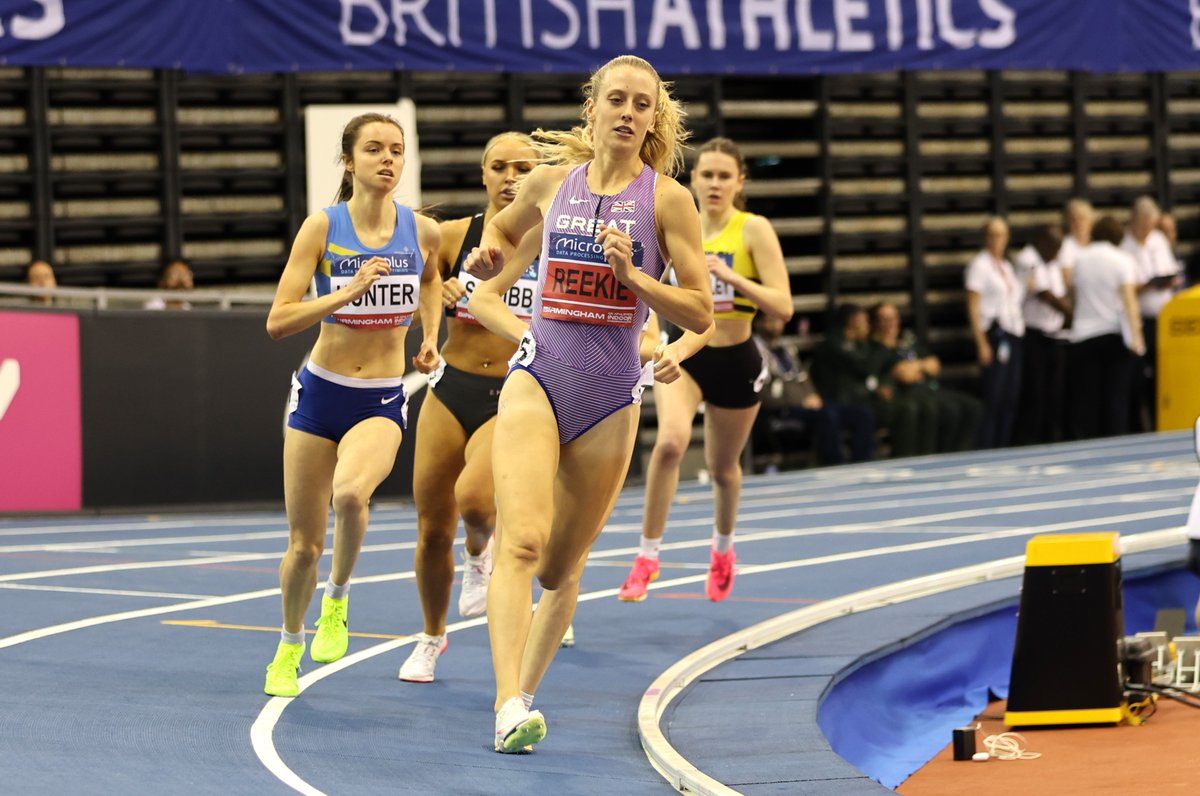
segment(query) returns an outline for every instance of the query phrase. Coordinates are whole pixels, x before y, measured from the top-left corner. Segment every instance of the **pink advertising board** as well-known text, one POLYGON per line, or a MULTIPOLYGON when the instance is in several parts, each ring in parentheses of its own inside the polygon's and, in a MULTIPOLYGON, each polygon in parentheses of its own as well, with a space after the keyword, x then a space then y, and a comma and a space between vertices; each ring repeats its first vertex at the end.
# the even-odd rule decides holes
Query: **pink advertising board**
POLYGON ((73 314, 65 314, 0 310, 0 511, 71 510, 81 509, 82 475, 81 409, 78 317, 73 314))

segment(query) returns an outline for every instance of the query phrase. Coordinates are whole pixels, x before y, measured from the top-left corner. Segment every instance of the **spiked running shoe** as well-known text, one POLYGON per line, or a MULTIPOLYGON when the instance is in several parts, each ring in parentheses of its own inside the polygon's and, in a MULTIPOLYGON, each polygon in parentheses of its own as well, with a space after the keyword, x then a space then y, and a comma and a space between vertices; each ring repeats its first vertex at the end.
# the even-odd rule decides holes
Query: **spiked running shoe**
POLYGON ((621 601, 641 601, 646 598, 648 584, 659 577, 659 561, 639 555, 636 559, 629 575, 618 591, 618 596, 621 601))
POLYGON ((328 663, 339 659, 347 652, 348 642, 348 597, 334 598, 324 595, 322 599, 322 608, 321 615, 317 622, 317 629, 311 644, 310 653, 312 659, 317 662, 328 663))
POLYGON ((462 584, 458 604, 459 613, 464 618, 473 618, 486 614, 488 584, 493 564, 491 548, 491 541, 489 545, 473 563, 468 556, 464 555, 462 584))
POLYGON ((720 601, 726 598, 731 591, 735 576, 734 567, 736 557, 732 547, 727 553, 720 553, 712 548, 710 566, 706 582, 706 594, 711 601, 720 601))
POLYGON ((547 730, 544 718, 540 711, 526 709, 520 697, 513 697, 505 702, 496 716, 494 747, 495 751, 507 754, 531 753, 533 744, 540 742, 546 735, 547 730))
POLYGON ((398 678, 403 681, 412 682, 431 682, 435 679, 434 674, 438 657, 448 648, 448 639, 446 635, 432 636, 422 633, 417 635, 417 643, 412 653, 399 670, 398 678))
POLYGON ((304 650, 304 643, 291 644, 281 641, 278 646, 273 661, 266 667, 266 676, 264 691, 267 695, 282 697, 294 697, 299 694, 298 675, 300 668, 300 663, 304 650))

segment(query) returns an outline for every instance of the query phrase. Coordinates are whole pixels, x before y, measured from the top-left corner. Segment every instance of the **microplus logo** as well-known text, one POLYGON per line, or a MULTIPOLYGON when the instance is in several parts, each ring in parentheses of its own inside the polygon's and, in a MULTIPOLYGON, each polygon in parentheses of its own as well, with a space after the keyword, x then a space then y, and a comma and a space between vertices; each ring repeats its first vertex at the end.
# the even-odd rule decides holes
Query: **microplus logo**
POLYGON ((5 359, 0 365, 0 420, 2 420, 20 387, 20 363, 15 359, 5 359))

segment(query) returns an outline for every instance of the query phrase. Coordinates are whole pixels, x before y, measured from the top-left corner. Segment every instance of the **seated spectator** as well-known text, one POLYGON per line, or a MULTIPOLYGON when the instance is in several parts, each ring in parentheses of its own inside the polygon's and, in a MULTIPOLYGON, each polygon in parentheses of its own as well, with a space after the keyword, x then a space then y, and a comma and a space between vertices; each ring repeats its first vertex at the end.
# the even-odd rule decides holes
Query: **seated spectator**
MULTIPOLYGON (((57 288, 57 283, 53 267, 45 260, 35 260, 25 267, 24 282, 31 287, 44 288, 57 288)), ((30 299, 34 304, 50 305, 54 303, 54 297, 50 295, 32 296, 30 299)))
POLYGON ((894 386, 896 400, 917 403, 918 429, 922 416, 927 427, 924 443, 918 431, 918 444, 923 453, 963 451, 974 448, 983 409, 982 402, 974 396, 945 387, 938 380, 941 370, 941 360, 927 350, 910 330, 902 331, 900 312, 894 304, 885 302, 875 305, 871 312, 872 340, 880 353, 881 366, 894 386))
MULTIPOLYGON (((194 289, 193 274, 189 265, 181 260, 174 260, 166 265, 160 272, 157 287, 163 290, 182 291, 194 289)), ((182 299, 171 297, 156 296, 144 302, 144 309, 151 310, 163 310, 167 309, 188 310, 192 308, 190 303, 182 299)))
POLYGON ((1133 430, 1153 430, 1156 426, 1156 380, 1157 318, 1161 310, 1182 285, 1182 270, 1172 251, 1168 238, 1158 228, 1162 214, 1156 202, 1150 196, 1141 196, 1134 203, 1128 229, 1119 246, 1134 258, 1138 283, 1137 291, 1146 350, 1134 375, 1132 403, 1133 430))
POLYGON ((1020 383, 1022 364, 1022 344, 1025 328, 1022 307, 1025 291, 1006 255, 1010 229, 1004 219, 994 216, 986 224, 984 230, 985 246, 968 264, 965 274, 970 324, 976 344, 981 372, 981 387, 985 410, 980 426, 979 443, 980 448, 1005 447, 1011 442, 1020 396, 1020 383))
POLYGON ((845 304, 839 310, 839 327, 830 333, 814 353, 813 376, 818 392, 825 401, 869 409, 873 414, 876 428, 888 430, 892 456, 907 456, 917 453, 919 420, 916 403, 894 400, 891 386, 881 382, 876 355, 869 340, 870 328, 867 312, 855 304, 845 304))
POLYGON ((1063 439, 1067 331, 1071 324, 1071 309, 1062 267, 1058 259, 1063 239, 1062 230, 1055 224, 1038 229, 1033 241, 1018 253, 1013 260, 1018 276, 1026 288, 1023 315, 1026 327, 1020 408, 1014 435, 1016 443, 1025 444, 1057 442, 1063 439))
POLYGON ((1073 198, 1067 202, 1064 208, 1063 221, 1067 233, 1062 242, 1058 257, 1068 291, 1071 286, 1071 274, 1076 256, 1080 250, 1091 242, 1091 233, 1095 218, 1095 211, 1090 202, 1081 198, 1073 198))
POLYGON ((796 346, 783 338, 784 323, 777 318, 759 312, 755 319, 755 341, 768 368, 768 381, 762 393, 762 404, 755 426, 755 449, 766 453, 768 473, 782 465, 785 454, 802 446, 808 435, 822 465, 842 464, 846 458, 842 448, 842 434, 847 433, 850 444, 850 460, 856 462, 870 460, 874 451, 874 416, 866 407, 823 401, 798 355, 796 346))
POLYGON ((1128 427, 1128 407, 1134 355, 1144 355, 1145 345, 1136 292, 1138 281, 1136 265, 1128 252, 1118 247, 1123 235, 1121 224, 1111 216, 1105 216, 1095 224, 1092 243, 1078 255, 1074 274, 1075 302, 1068 361, 1068 402, 1072 436, 1077 439, 1125 433, 1128 427))

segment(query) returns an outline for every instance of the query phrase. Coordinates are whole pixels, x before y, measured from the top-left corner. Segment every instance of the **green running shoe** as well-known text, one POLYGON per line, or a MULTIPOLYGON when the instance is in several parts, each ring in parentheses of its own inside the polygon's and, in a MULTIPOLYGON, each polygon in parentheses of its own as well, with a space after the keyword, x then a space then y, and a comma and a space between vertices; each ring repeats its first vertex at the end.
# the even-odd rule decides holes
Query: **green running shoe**
POLYGON ((291 644, 281 641, 278 646, 273 661, 267 666, 264 692, 269 695, 283 697, 294 697, 299 694, 298 675, 300 668, 300 663, 304 650, 304 643, 291 644))
POLYGON ((334 598, 324 595, 322 599, 322 608, 321 615, 317 622, 317 629, 311 644, 310 653, 312 660, 321 663, 329 663, 339 659, 347 652, 348 642, 348 597, 334 598))

